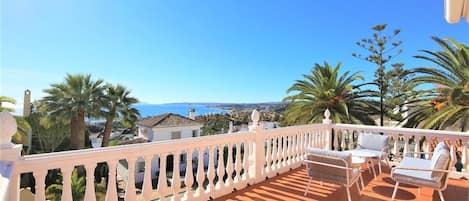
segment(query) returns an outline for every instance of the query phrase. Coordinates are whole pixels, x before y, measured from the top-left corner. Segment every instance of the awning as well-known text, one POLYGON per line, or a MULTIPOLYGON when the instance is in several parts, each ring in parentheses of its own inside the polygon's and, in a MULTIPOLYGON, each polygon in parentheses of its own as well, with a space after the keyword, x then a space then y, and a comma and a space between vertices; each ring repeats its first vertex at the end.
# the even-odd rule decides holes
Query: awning
POLYGON ((445 17, 448 23, 457 23, 459 22, 461 17, 465 18, 468 23, 469 21, 469 0, 445 0, 445 17))

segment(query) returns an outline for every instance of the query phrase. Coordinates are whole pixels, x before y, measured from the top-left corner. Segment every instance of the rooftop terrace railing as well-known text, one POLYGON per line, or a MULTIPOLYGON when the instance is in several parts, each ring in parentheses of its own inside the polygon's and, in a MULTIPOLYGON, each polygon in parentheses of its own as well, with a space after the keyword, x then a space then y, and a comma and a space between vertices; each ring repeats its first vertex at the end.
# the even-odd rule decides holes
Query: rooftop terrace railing
POLYGON ((1 181, 2 187, 9 186, 0 199, 9 200, 19 200, 20 175, 31 172, 35 181, 35 200, 46 200, 46 175, 52 170, 59 170, 63 176, 61 200, 72 200, 72 183, 71 178, 73 170, 80 168, 86 173, 86 188, 83 200, 96 200, 94 171, 98 163, 106 163, 109 170, 105 200, 111 201, 118 200, 117 183, 119 161, 127 161, 127 175, 118 175, 127 177, 124 200, 151 200, 155 199, 194 200, 206 200, 228 194, 234 190, 244 188, 249 184, 258 183, 266 179, 301 166, 307 147, 340 150, 355 148, 357 135, 361 132, 380 133, 392 136, 392 148, 393 160, 397 162, 399 157, 412 148, 418 152, 421 146, 426 150, 431 152, 433 142, 445 139, 451 146, 453 165, 459 157, 464 167, 463 171, 467 171, 467 142, 469 142, 469 135, 459 132, 436 131, 343 124, 331 124, 327 117, 323 124, 312 124, 265 130, 259 122, 259 116, 256 110, 252 115, 253 125, 248 132, 234 133, 139 144, 32 155, 20 156, 21 145, 12 145, 9 140, 16 130, 16 123, 7 112, 0 113, 0 133, 1 169, 8 166, 13 171, 1 181), (135 185, 136 162, 144 160, 144 177, 140 194, 135 185), (167 167, 168 156, 173 156, 172 167, 160 169, 156 175, 152 175, 152 159, 159 158, 159 167, 167 167), (179 159, 182 154, 186 156, 190 163, 179 159), (156 189, 152 183, 152 178, 157 178, 156 189))

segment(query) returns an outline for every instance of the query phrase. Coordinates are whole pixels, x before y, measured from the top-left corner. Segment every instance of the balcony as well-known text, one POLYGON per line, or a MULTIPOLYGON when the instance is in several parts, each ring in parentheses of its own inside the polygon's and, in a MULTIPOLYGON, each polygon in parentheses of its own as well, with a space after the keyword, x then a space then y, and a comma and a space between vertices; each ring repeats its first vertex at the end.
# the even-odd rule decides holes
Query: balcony
MULTIPOLYGON (((211 199, 232 200, 346 200, 344 189, 338 185, 326 183, 322 186, 314 182, 307 197, 303 196, 306 180, 305 169, 302 164, 307 147, 337 150, 347 150, 355 147, 358 134, 362 132, 391 135, 391 164, 397 164, 404 154, 411 151, 421 151, 432 152, 434 144, 439 141, 447 141, 451 148, 452 166, 448 188, 444 193, 448 200, 467 200, 469 193, 469 183, 460 177, 468 177, 468 159, 467 152, 469 137, 468 133, 456 132, 341 124, 332 124, 326 119, 325 124, 312 124, 265 130, 253 114, 253 125, 248 132, 232 133, 211 136, 100 148, 23 156, 20 155, 21 145, 9 145, 9 140, 16 126, 5 111, 1 116, 0 142, 2 175, 0 196, 6 195, 5 200, 20 200, 20 178, 22 174, 32 173, 34 181, 35 200, 46 200, 46 175, 52 170, 59 171, 63 174, 61 200, 72 200, 72 172, 79 167, 86 173, 86 186, 83 200, 96 200, 95 180, 94 173, 98 163, 105 163, 109 170, 107 185, 104 200, 207 200, 211 199), (159 159, 158 167, 167 167, 168 156, 173 156, 171 168, 160 168, 157 175, 152 175, 152 161, 155 157, 159 159), (192 163, 178 160, 180 155, 192 156, 192 163), (142 169, 143 183, 136 185, 135 178, 142 169), (123 174, 118 168, 121 161, 126 161, 127 169, 123 174), (144 161, 144 168, 138 168, 138 161, 144 161), (455 168, 456 164, 463 168, 459 171, 455 168), (123 176, 128 179, 120 181, 123 176)), ((367 170, 362 171, 366 186, 361 195, 352 187, 352 200, 390 200, 394 182, 389 175, 389 169, 385 169, 374 181, 367 170)), ((419 196, 416 188, 409 186, 403 186, 398 193, 397 199, 408 200, 438 200, 438 194, 434 195, 430 189, 423 189, 419 196)), ((431 154, 413 156, 416 157, 431 158, 431 154)))

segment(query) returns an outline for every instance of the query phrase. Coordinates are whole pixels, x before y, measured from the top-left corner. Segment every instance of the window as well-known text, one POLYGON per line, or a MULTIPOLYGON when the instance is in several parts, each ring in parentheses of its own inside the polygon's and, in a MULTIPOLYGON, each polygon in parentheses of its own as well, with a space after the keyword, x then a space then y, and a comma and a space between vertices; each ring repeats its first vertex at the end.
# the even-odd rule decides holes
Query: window
POLYGON ((192 130, 192 137, 198 137, 198 130, 192 130))
POLYGON ((181 132, 179 131, 175 131, 177 132, 171 132, 171 139, 180 139, 181 137, 181 132))

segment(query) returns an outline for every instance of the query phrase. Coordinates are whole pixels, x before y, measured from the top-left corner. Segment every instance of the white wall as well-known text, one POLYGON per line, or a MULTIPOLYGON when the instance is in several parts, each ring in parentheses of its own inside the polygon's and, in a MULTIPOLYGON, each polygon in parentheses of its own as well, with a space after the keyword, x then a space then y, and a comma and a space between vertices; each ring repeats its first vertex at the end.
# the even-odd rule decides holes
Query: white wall
POLYGON ((201 135, 200 134, 201 126, 183 126, 181 127, 176 127, 156 128, 152 128, 153 139, 150 141, 156 141, 171 140, 171 133, 174 132, 181 132, 181 138, 188 138, 192 137, 192 133, 193 129, 198 131, 197 137, 201 135))

